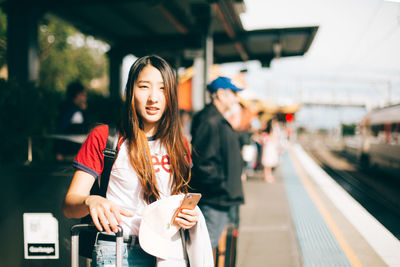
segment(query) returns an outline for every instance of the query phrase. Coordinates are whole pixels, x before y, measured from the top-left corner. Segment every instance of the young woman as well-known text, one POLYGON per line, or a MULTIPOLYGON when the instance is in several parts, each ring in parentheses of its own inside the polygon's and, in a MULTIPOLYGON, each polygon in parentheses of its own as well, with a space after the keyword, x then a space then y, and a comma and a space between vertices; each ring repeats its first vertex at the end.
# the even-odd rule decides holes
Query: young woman
POLYGON ((275 177, 273 176, 272 169, 278 166, 279 162, 279 138, 276 123, 276 119, 272 119, 267 122, 267 125, 262 134, 262 164, 264 168, 263 173, 263 180, 268 183, 275 183, 275 177))
MULTIPOLYGON (((141 212, 144 207, 157 200, 168 196, 187 192, 187 187, 190 177, 190 156, 180 127, 177 99, 176 79, 172 70, 166 61, 157 56, 145 56, 137 60, 131 67, 125 91, 126 98, 120 132, 120 148, 111 172, 106 198, 90 194, 90 190, 97 177, 101 174, 103 166, 103 151, 105 147, 108 134, 108 126, 104 125, 96 127, 89 135, 79 152, 74 162, 75 172, 63 205, 63 213, 70 218, 80 218, 89 214, 98 230, 109 233, 117 231, 117 225, 122 225, 125 235, 137 237, 141 220, 141 212)), ((127 245, 128 255, 124 257, 124 266, 155 266, 155 258, 142 250, 137 241, 133 244, 127 245)), ((104 234, 99 234, 95 248, 93 259, 93 266, 101 266, 113 260, 107 257, 116 257, 107 253, 115 247, 115 243, 103 238, 104 234)), ((174 222, 185 230, 193 227, 197 222, 199 214, 194 210, 183 210, 174 222)))

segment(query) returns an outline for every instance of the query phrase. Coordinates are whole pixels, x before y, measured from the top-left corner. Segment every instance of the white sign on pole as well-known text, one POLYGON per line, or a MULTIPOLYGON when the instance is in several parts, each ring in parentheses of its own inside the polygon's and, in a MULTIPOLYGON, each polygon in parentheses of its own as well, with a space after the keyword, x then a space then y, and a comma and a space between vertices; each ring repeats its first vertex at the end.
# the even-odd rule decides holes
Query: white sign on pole
POLYGON ((58 226, 58 220, 50 213, 23 213, 24 237, 24 255, 25 259, 59 259, 59 249, 58 226))

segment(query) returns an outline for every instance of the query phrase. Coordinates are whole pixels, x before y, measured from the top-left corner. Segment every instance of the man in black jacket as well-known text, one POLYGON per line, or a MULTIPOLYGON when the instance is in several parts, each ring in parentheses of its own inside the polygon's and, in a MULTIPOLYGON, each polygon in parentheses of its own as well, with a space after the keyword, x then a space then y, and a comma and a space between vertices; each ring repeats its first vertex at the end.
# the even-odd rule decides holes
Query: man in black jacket
POLYGON ((241 177, 243 162, 241 156, 239 140, 237 134, 224 116, 231 107, 238 103, 237 92, 243 90, 236 87, 229 78, 223 77, 219 77, 207 86, 213 101, 197 114, 193 118, 191 131, 192 137, 192 156, 193 162, 192 177, 190 185, 193 191, 202 193, 202 197, 199 206, 205 217, 213 249, 217 248, 220 236, 225 226, 230 220, 230 210, 234 209, 244 202, 244 198, 241 177))

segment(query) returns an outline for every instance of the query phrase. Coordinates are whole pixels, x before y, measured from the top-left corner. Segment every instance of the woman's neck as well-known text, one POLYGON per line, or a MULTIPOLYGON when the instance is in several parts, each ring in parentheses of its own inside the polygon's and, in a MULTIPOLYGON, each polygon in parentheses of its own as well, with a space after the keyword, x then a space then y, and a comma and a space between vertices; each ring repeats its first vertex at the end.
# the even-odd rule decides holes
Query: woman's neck
POLYGON ((146 137, 151 137, 156 135, 157 131, 157 126, 155 125, 144 125, 143 131, 144 131, 146 137))

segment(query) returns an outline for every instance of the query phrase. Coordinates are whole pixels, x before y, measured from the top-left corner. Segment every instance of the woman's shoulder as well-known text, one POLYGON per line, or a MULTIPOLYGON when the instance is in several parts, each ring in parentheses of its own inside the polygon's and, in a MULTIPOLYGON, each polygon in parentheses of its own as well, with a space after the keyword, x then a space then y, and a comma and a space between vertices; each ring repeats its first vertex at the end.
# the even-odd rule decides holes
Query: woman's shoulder
POLYGON ((75 159, 75 167, 82 168, 79 166, 84 166, 82 170, 87 170, 95 177, 101 174, 103 166, 104 158, 103 151, 106 146, 108 135, 108 125, 99 125, 92 129, 88 136, 86 140, 79 151, 75 159))
POLYGON ((108 125, 103 124, 95 127, 91 130, 87 138, 86 142, 95 143, 97 143, 102 149, 104 148, 107 141, 109 129, 108 125))
POLYGON ((91 130, 91 134, 94 133, 92 134, 103 135, 108 135, 109 127, 107 124, 101 124, 96 126, 91 130))
POLYGON ((89 136, 94 137, 97 139, 102 139, 107 140, 107 139, 109 132, 109 126, 106 124, 101 124, 96 126, 90 131, 89 136))

